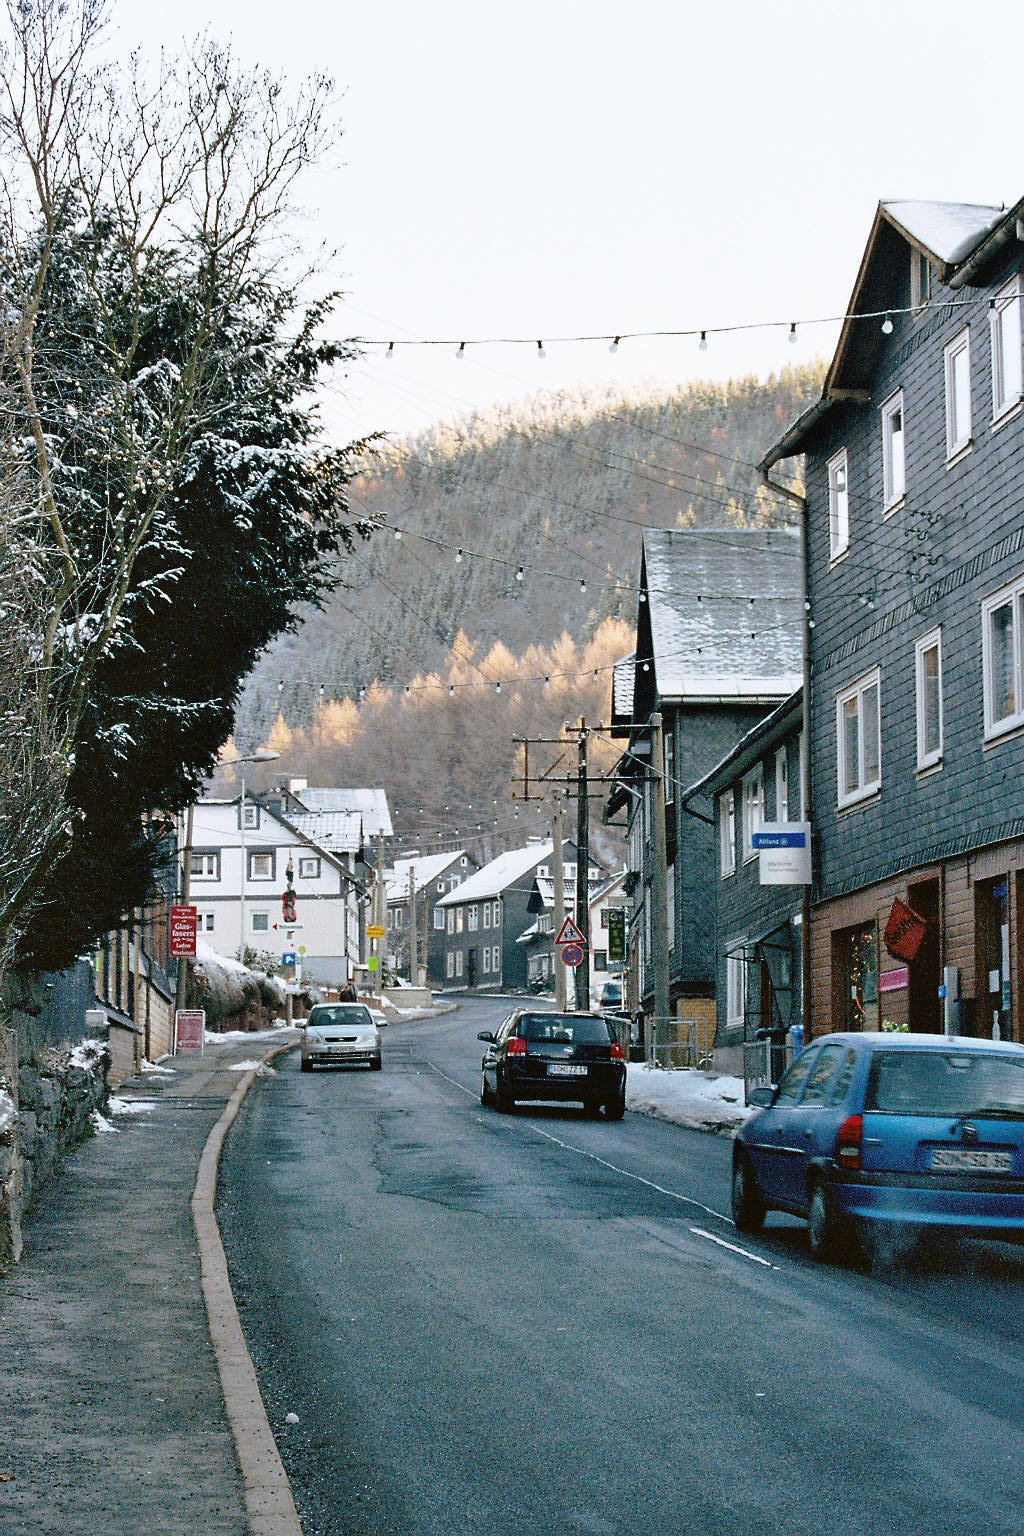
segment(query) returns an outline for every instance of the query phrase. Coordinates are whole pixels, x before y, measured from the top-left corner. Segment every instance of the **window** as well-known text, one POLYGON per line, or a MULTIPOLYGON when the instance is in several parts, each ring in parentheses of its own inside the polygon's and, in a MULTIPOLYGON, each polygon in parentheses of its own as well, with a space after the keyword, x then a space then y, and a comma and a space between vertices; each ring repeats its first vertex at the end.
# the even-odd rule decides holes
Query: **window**
POLYGON ((756 769, 744 778, 742 788, 743 794, 742 817, 743 841, 743 856, 745 860, 753 857, 756 851, 753 846, 753 834, 760 829, 764 819, 764 801, 762 768, 759 763, 756 769))
POLYGON ((1024 705, 1022 701, 1022 635, 1024 631, 1024 578, 1014 585, 987 599, 982 606, 982 650, 984 681, 984 729, 986 737, 995 736, 1024 723, 1024 705))
POLYGON ((906 488, 905 465, 905 431, 903 394, 901 389, 882 406, 884 511, 889 513, 903 500, 906 488))
POLYGON ((788 751, 786 747, 782 747, 775 753, 775 769, 776 821, 780 822, 789 821, 788 762, 788 751))
POLYGON ((593 969, 597 972, 603 972, 607 971, 607 954, 605 950, 593 950, 593 969))
POLYGON ((269 913, 253 911, 251 915, 251 930, 254 932, 260 932, 265 933, 269 932, 269 913))
POLYGON ((945 348, 945 385, 947 458, 953 458, 970 445, 972 425, 971 418, 969 331, 965 329, 945 348))
POLYGON ((492 970, 495 975, 500 975, 501 967, 501 953, 500 946, 494 946, 492 949, 492 970))
POLYGON ((320 877, 321 871, 321 859, 317 856, 300 856, 298 863, 298 874, 301 879, 316 879, 320 877))
POLYGON ((447 908, 447 935, 454 935, 455 931, 455 913, 454 908, 447 908))
POLYGON ((775 1098, 773 1102, 775 1106, 796 1104, 815 1056, 814 1051, 807 1051, 798 1056, 782 1077, 775 1098))
POLYGON ((941 761, 943 749, 942 693, 941 680, 941 631, 936 629, 916 642, 915 651, 917 736, 917 766, 920 771, 941 761))
POLYGON ((433 927, 435 931, 444 931, 445 925, 445 913, 443 909, 435 907, 433 914, 433 927))
POLYGON ((455 909, 455 930, 457 934, 461 934, 464 930, 464 909, 460 906, 455 909))
POLYGON ((455 976, 460 979, 463 974, 463 967, 464 959, 462 950, 455 951, 455 976))
POLYGON ((246 798, 243 807, 240 802, 240 824, 247 830, 259 828, 259 806, 246 798), (243 810, 244 808, 244 822, 243 819, 243 810))
POLYGON ((490 946, 483 946, 481 953, 481 970, 482 974, 489 974, 491 967, 490 963, 491 955, 491 951, 490 946))
POLYGON ((450 980, 454 975, 454 966, 455 956, 453 951, 446 952, 446 977, 450 980))
POLYGON ((467 910, 467 926, 469 931, 477 931, 479 924, 479 910, 477 904, 471 904, 467 910))
POLYGON ((249 880, 274 880, 274 854, 272 850, 264 851, 250 850, 248 854, 248 867, 247 876, 249 880))
POLYGON ((932 268, 928 258, 918 251, 911 249, 910 254, 911 267, 910 272, 911 308, 922 308, 930 302, 932 283, 932 268))
POLYGON ((880 706, 879 701, 880 675, 877 669, 837 696, 837 730, 838 798, 840 807, 854 803, 875 793, 880 788, 880 706))
POLYGON ((197 913, 197 931, 213 931, 215 926, 214 919, 215 915, 213 911, 201 911, 197 913))
POLYGON ((726 960, 727 1026, 731 1028, 742 1027, 744 1020, 744 992, 745 968, 742 955, 728 954, 726 960))
POLYGON ((999 292, 993 301, 990 312, 992 367, 993 420, 998 420, 1019 403, 1022 393, 1021 318, 1021 281, 1019 275, 999 292))
POLYGON ((825 1103, 830 1084, 843 1052, 843 1046, 836 1044, 823 1047, 807 1077, 801 1103, 803 1105, 819 1105, 825 1103))
POLYGON ((828 474, 830 544, 830 559, 836 559, 849 548, 849 502, 847 453, 845 449, 828 462, 827 468, 828 474))
POLYGON ((847 1031, 874 1030, 879 1029, 879 1007, 877 942, 875 925, 871 923, 849 929, 832 932, 833 974, 839 976, 841 987, 839 1002, 840 1010, 834 1027, 847 1031))
POLYGON ((720 868, 723 877, 734 873, 736 864, 735 822, 735 798, 734 791, 730 790, 722 794, 719 801, 720 868))
POLYGON ((664 766, 664 795, 665 803, 670 805, 674 800, 675 767, 674 756, 674 736, 673 731, 671 727, 663 735, 664 766))
POLYGON ((190 870, 191 878, 201 880, 220 880, 220 850, 193 849, 190 861, 190 870))

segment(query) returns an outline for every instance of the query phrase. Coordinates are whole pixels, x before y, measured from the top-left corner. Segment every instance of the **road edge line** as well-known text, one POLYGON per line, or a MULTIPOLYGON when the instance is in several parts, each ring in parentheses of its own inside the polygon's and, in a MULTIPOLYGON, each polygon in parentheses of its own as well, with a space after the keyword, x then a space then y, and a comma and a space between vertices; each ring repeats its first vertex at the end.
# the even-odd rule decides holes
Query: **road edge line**
MULTIPOLYGON (((260 1068, 253 1068, 244 1075, 208 1136, 201 1155, 190 1207, 199 1250, 202 1287, 210 1337, 215 1353, 225 1407, 234 1442, 243 1485, 250 1536, 303 1536, 289 1483, 266 1412, 252 1360, 247 1347, 231 1287, 223 1245, 214 1209, 220 1156, 226 1135, 260 1068)), ((295 1048, 294 1040, 274 1047, 260 1062, 264 1066, 281 1053, 295 1048)))

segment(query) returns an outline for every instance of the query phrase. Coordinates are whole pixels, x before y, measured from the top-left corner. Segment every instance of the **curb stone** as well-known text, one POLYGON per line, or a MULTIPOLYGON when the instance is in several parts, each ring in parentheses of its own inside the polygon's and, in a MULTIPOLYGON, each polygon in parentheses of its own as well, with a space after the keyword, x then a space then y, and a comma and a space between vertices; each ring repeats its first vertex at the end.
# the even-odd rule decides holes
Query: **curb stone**
MULTIPOLYGON (((224 1139, 260 1068, 252 1068, 243 1076, 209 1135, 201 1155, 191 1207, 199 1251, 202 1291, 227 1414, 243 1481, 250 1536, 303 1536, 290 1485, 270 1426, 233 1297, 222 1241, 214 1210, 219 1162, 224 1139)), ((261 1067, 295 1046, 294 1040, 276 1046, 263 1057, 261 1067)))

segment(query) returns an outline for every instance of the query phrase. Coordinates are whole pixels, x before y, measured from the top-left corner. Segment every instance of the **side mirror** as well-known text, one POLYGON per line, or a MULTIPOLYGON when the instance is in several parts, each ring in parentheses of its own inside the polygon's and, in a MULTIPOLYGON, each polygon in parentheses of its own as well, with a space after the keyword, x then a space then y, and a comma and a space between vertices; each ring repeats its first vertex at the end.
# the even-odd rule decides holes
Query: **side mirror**
POLYGON ((486 1043, 495 1043, 495 1037, 492 1032, 484 1031, 478 1033, 477 1038, 479 1040, 486 1043))
POLYGON ((757 1107, 767 1107, 771 1104, 774 1094, 774 1090, 768 1087, 755 1087, 748 1095, 747 1100, 748 1106, 757 1107))

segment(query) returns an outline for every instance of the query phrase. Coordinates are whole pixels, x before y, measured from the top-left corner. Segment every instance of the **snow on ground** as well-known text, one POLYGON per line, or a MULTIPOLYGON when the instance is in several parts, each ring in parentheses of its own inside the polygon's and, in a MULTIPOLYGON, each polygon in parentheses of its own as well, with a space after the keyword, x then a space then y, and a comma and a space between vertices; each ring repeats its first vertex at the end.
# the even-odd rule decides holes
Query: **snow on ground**
POLYGON ((122 1115, 141 1114, 156 1106, 157 1100, 142 1099, 132 1100, 111 1096, 107 1102, 107 1109, 111 1115, 122 1115))
POLYGON ((153 1063, 145 1059, 140 1063, 139 1072, 142 1075, 175 1075, 174 1069, 164 1064, 168 1058, 161 1058, 161 1062, 153 1063))
POLYGON ((107 1049, 107 1043, 97 1038, 85 1038, 77 1043, 73 1048, 69 1057, 69 1062, 71 1066, 91 1071, 97 1066, 107 1049))
POLYGON ((275 1026, 262 1031, 227 1031, 223 1032, 207 1030, 205 1036, 206 1047, 232 1043, 288 1038, 295 1031, 282 1021, 275 1026))
POLYGON ((693 1070, 668 1070, 631 1063, 627 1070, 626 1101, 628 1109, 651 1115, 688 1128, 729 1135, 750 1116, 751 1110, 744 1106, 744 1084, 741 1078, 693 1070))
POLYGON ((117 1133, 119 1129, 112 1121, 108 1119, 98 1110, 93 1110, 91 1117, 91 1122, 94 1132, 98 1134, 103 1133, 117 1133))
POLYGON ((242 1072, 255 1070, 257 1076, 264 1077, 269 1077, 277 1075, 274 1069, 259 1059, 253 1059, 231 1064, 229 1070, 236 1072, 242 1072))

